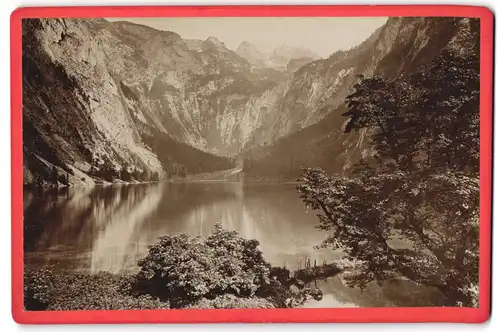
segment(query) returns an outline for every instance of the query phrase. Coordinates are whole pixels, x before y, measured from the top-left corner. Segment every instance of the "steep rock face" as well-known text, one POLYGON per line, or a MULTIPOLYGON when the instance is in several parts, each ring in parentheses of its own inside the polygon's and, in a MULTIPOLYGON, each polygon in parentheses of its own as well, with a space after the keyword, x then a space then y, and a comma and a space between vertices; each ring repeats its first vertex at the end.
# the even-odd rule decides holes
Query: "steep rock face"
MULTIPOLYGON (((96 176, 105 168, 115 175, 123 171, 162 174, 165 167, 150 146, 144 144, 142 137, 145 133, 153 133, 162 137, 171 144, 175 143, 165 129, 158 124, 154 111, 145 107, 114 69, 113 54, 106 53, 102 47, 103 40, 93 27, 108 23, 101 20, 32 19, 23 21, 23 111, 24 169, 26 182, 57 182, 65 184, 91 184, 102 175, 96 176)), ((118 52, 123 51, 122 63, 126 66, 138 60, 130 44, 122 44, 118 52)), ((164 40, 172 44, 175 53, 179 36, 169 33, 164 40)), ((147 52, 158 52, 145 43, 144 47, 147 52)), ((148 38, 147 31, 142 31, 144 38, 148 38)), ((192 149, 187 145, 180 149, 192 149)), ((129 77, 136 73, 128 72, 129 77)), ((179 160, 170 160, 175 164, 179 160)))
POLYGON ((376 75, 393 77, 403 73, 409 73, 428 63, 443 49, 452 48, 458 52, 463 52, 465 48, 476 48, 472 36, 478 33, 477 22, 473 20, 446 18, 390 18, 388 22, 358 47, 346 52, 336 52, 328 59, 316 61, 300 69, 295 76, 281 106, 286 114, 293 114, 293 118, 286 119, 286 123, 275 129, 286 128, 291 134, 276 140, 275 144, 251 149, 245 152, 245 170, 251 178, 276 178, 295 179, 300 173, 300 166, 321 167, 331 172, 344 172, 363 155, 372 153, 369 143, 369 132, 344 134, 346 120, 342 115, 345 111, 344 100, 358 80, 357 75, 371 76, 376 75), (293 126, 300 126, 304 128, 294 132, 293 126))
POLYGON ((89 173, 92 166, 97 166, 106 162, 113 168, 118 169, 132 166, 161 173, 162 168, 154 153, 141 143, 138 132, 130 115, 128 109, 124 107, 123 96, 118 85, 106 68, 104 55, 98 48, 82 23, 75 21, 51 20, 26 20, 23 25, 23 96, 23 108, 24 140, 26 173, 37 173, 53 164, 57 173, 68 171, 71 176, 69 182, 85 182, 92 184, 93 180, 80 172, 89 173))
POLYGON ((380 62, 377 66, 376 74, 387 77, 393 77, 405 73, 410 73, 427 64, 442 50, 446 48, 451 49, 456 52, 470 51, 471 49, 479 46, 474 36, 479 33, 479 26, 476 20, 449 18, 401 18, 388 20, 394 25, 393 31, 388 37, 393 36, 392 45, 389 52, 380 62), (398 27, 397 31, 394 29, 398 27))

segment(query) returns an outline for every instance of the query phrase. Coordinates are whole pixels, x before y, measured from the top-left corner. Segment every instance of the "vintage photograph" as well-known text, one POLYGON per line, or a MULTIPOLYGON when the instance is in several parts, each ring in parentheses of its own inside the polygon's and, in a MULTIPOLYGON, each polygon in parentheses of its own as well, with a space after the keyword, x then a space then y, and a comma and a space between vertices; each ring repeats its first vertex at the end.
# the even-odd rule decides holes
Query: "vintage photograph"
POLYGON ((479 292, 479 19, 452 17, 214 17, 105 18, 86 19, 54 18, 22 20, 22 49, 24 306, 27 311, 157 309, 400 307, 477 307, 479 292))

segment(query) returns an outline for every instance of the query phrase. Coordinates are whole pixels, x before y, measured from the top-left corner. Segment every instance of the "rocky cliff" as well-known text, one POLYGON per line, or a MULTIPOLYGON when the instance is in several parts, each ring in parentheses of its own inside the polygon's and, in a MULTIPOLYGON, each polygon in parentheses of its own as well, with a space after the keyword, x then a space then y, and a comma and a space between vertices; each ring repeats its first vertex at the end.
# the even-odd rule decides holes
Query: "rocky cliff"
MULTIPOLYGON (((113 34, 124 27, 118 23, 114 29, 99 29, 109 23, 103 20, 32 19, 23 21, 23 133, 24 177, 25 183, 76 184, 94 185, 95 181, 120 179, 127 180, 147 180, 156 179, 164 175, 228 168, 232 166, 228 160, 208 154, 176 140, 163 124, 161 110, 155 109, 151 103, 142 103, 140 94, 127 85, 128 80, 145 76, 131 69, 142 61, 131 45, 139 41, 131 37, 128 44, 122 43, 113 34), (162 138, 162 150, 145 142, 149 136, 162 138), (201 159, 206 161, 202 168, 197 162, 201 159), (109 46, 111 42, 116 42, 116 48, 109 46), (184 156, 191 155, 191 161, 184 156), (167 156, 163 150, 169 150, 167 156)), ((172 33, 164 33, 162 41, 173 45, 165 51, 171 53, 167 59, 161 53, 151 57, 157 60, 149 66, 177 68, 184 66, 196 69, 202 67, 201 60, 192 64, 193 59, 184 59, 175 53, 178 46, 179 37, 172 33)), ((144 41, 142 52, 160 53, 163 48, 151 47, 144 41)), ((142 36, 152 42, 154 36, 147 36, 147 28, 142 36)))

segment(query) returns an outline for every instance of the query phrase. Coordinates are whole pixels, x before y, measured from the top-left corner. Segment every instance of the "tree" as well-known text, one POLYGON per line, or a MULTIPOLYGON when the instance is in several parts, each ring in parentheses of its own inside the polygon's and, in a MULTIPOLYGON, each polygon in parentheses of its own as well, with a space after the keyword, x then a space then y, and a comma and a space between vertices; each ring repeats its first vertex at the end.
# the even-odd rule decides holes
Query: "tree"
POLYGON ((306 169, 302 176, 303 184, 298 186, 300 196, 308 207, 319 211, 319 228, 330 232, 330 236, 324 241, 323 245, 344 250, 350 259, 361 262, 362 269, 350 281, 350 285, 364 287, 368 282, 385 280, 402 276, 419 283, 436 287, 449 299, 449 304, 454 304, 459 301, 464 305, 471 305, 472 298, 466 293, 471 285, 477 284, 478 217, 478 191, 477 180, 459 176, 447 175, 433 175, 427 178, 410 178, 403 172, 377 174, 375 169, 368 174, 354 178, 347 178, 326 175, 322 170, 306 169), (408 243, 408 248, 397 248, 391 244, 396 239, 403 239, 408 243))
POLYGON ((182 165, 180 165, 179 176, 183 178, 184 178, 188 175, 187 174, 185 167, 182 165))
POLYGON ((138 181, 142 181, 144 180, 143 175, 144 173, 140 170, 136 168, 134 168, 131 172, 131 176, 134 180, 138 181))
POLYGON ((318 169, 304 169, 298 191, 306 205, 319 212, 319 228, 330 233, 323 245, 344 250, 350 259, 362 262, 362 269, 349 279, 350 285, 364 287, 367 283, 401 277, 438 288, 446 298, 448 305, 474 306, 477 300, 475 292, 478 283, 479 169, 479 67, 477 54, 458 55, 446 51, 429 66, 416 73, 389 80, 376 77, 362 80, 356 87, 356 91, 347 98, 349 121, 345 130, 367 130, 371 133, 373 145, 377 152, 373 158, 360 161, 349 177, 331 176, 318 169), (406 247, 394 245, 396 239, 404 239, 406 247))
POLYGON ((124 181, 131 181, 132 178, 130 173, 127 168, 124 168, 121 172, 121 179, 124 181))
POLYGON ((103 164, 102 167, 103 175, 103 179, 109 182, 112 182, 116 177, 117 179, 117 173, 113 166, 109 164, 103 164))
POLYGON ((430 66, 412 75, 401 76, 393 80, 388 80, 378 77, 364 79, 355 86, 356 91, 347 97, 349 111, 343 114, 350 118, 345 131, 369 129, 374 133, 373 143, 380 157, 407 169, 421 167, 426 167, 430 169, 450 169, 461 171, 467 170, 478 173, 479 143, 479 59, 475 53, 462 56, 458 56, 446 50, 430 66))
POLYGON ((157 172, 153 172, 151 177, 151 181, 157 182, 160 181, 160 174, 157 172))

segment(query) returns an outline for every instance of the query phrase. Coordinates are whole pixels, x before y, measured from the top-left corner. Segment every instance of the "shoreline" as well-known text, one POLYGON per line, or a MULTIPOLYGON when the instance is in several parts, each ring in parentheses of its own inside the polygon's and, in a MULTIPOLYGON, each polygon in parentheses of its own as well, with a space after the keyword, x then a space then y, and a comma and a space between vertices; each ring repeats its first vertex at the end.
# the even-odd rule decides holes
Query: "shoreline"
POLYGON ((23 184, 23 190, 51 190, 68 189, 93 188, 117 186, 142 185, 164 183, 172 183, 179 184, 183 183, 196 184, 230 184, 253 185, 296 185, 303 182, 297 181, 281 181, 259 180, 226 181, 226 180, 177 180, 166 180, 143 182, 114 182, 98 183, 90 185, 73 184, 71 185, 58 185, 46 186, 30 184, 23 184))

